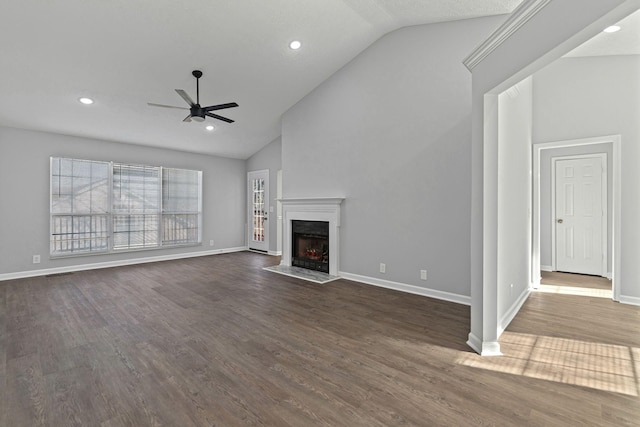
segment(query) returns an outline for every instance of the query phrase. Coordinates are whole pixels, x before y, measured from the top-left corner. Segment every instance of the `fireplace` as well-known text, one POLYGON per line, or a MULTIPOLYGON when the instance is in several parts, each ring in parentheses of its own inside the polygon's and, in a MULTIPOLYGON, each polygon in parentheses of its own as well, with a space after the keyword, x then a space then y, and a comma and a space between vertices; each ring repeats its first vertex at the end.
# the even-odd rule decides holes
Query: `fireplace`
POLYGON ((291 265, 297 267, 329 273, 329 222, 325 221, 315 221, 293 220, 291 225, 292 229, 292 252, 291 265))
POLYGON ((301 267, 323 273, 327 273, 331 276, 338 277, 339 267, 339 250, 340 206, 345 198, 285 198, 279 200, 282 204, 283 221, 282 238, 283 248, 281 262, 281 266, 288 267, 301 267))

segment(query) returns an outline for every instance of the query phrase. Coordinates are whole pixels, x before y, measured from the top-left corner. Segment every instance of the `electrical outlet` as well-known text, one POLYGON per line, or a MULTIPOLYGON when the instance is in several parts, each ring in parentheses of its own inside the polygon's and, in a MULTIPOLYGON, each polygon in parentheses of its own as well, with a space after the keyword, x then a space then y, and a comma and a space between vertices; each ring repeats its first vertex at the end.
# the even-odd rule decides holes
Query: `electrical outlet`
POLYGON ((37 264, 41 262, 40 255, 33 255, 33 264, 37 264))
POLYGON ((386 273, 386 264, 382 263, 380 263, 380 273, 386 273))
POLYGON ((427 278, 427 270, 420 270, 420 278, 421 280, 425 280, 426 282, 427 278))
POLYGON ((214 246, 214 241, 215 240, 211 239, 209 244, 211 245, 209 246, 214 246))

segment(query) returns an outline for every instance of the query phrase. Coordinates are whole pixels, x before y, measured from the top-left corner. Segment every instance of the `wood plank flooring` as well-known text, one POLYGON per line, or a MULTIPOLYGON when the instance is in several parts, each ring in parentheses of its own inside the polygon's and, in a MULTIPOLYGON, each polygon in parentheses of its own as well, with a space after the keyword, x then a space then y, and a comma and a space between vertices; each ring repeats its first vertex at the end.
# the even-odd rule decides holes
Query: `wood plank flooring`
POLYGON ((248 252, 18 280, 0 283, 0 426, 272 426, 521 425, 640 425, 640 308, 618 304, 606 299, 534 293, 501 338, 504 357, 481 358, 465 346, 469 325, 469 307, 342 280, 319 285, 261 270, 278 262, 276 258, 248 252))
POLYGON ((541 271, 541 282, 542 284, 585 288, 603 290, 612 288, 612 282, 606 278, 597 276, 560 272, 547 272, 541 271))

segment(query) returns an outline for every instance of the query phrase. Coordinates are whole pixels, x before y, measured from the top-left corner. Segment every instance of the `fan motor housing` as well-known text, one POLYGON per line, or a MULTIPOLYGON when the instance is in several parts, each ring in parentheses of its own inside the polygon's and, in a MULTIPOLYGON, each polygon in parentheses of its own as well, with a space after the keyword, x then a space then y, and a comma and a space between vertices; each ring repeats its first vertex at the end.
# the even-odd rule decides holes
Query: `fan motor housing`
POLYGON ((205 111, 201 108, 199 104, 196 104, 191 107, 190 111, 191 115, 191 119, 197 121, 204 121, 205 119, 205 111))

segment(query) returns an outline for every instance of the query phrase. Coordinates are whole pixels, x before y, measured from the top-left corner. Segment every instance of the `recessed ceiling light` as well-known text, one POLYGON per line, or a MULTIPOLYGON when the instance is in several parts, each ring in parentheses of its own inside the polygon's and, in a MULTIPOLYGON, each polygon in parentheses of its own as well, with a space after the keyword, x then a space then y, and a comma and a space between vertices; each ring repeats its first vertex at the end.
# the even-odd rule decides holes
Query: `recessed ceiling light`
POLYGON ((604 29, 603 31, 607 33, 613 33, 619 31, 621 28, 619 26, 615 25, 611 26, 610 26, 604 29))
POLYGON ((212 131, 214 130, 214 126, 213 125, 209 125, 204 128, 208 131, 212 131))
POLYGON ((289 47, 293 50, 298 50, 301 46, 301 42, 297 40, 293 40, 295 41, 290 42, 289 47))
POLYGON ((94 100, 90 98, 86 97, 81 97, 80 99, 79 97, 79 102, 83 103, 81 104, 89 105, 94 103, 94 100))

